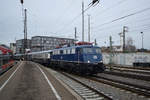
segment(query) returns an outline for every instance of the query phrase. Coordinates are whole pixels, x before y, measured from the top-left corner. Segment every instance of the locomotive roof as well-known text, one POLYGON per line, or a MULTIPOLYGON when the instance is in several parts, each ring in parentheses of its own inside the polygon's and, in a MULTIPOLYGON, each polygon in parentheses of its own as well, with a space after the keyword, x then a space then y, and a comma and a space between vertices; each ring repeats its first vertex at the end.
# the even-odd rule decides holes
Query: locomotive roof
POLYGON ((69 48, 69 49, 72 48, 82 48, 89 47, 87 48, 97 47, 98 49, 98 46, 88 45, 78 45, 76 46, 65 47, 54 49, 55 50, 61 49, 59 50, 61 50, 69 48))

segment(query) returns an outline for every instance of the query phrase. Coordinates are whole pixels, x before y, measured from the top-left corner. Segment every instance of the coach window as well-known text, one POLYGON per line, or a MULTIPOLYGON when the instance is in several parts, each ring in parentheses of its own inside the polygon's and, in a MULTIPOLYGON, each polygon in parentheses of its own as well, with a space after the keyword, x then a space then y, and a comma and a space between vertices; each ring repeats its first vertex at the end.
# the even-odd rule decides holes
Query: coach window
POLYGON ((68 50, 66 48, 66 54, 68 54, 68 50))
POLYGON ((0 57, 0 67, 2 64, 2 59, 0 57))
POLYGON ((59 51, 57 49, 56 51, 56 55, 58 55, 59 51))
POLYGON ((55 56, 57 54, 55 49, 54 54, 55 56))
POLYGON ((50 52, 50 55, 53 55, 53 52, 50 52))
POLYGON ((57 54, 59 55, 60 54, 60 50, 57 50, 57 54))

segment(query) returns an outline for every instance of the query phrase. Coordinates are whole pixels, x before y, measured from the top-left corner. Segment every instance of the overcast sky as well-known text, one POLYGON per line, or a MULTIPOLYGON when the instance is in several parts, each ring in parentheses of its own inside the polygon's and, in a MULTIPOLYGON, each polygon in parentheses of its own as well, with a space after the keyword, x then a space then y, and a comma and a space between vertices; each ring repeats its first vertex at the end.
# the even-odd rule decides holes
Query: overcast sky
MULTIPOLYGON (((126 38, 130 37, 134 40, 134 44, 137 48, 141 48, 141 41, 142 41, 140 32, 144 32, 144 48, 150 49, 150 13, 150 9, 147 10, 129 17, 124 18, 124 19, 113 22, 110 22, 118 18, 137 12, 150 7, 150 0, 100 0, 99 4, 91 8, 85 12, 85 40, 87 40, 87 30, 88 28, 87 23, 88 19, 87 15, 90 14, 91 16, 91 42, 96 38, 99 46, 109 46, 109 36, 112 36, 114 43, 113 45, 120 45, 120 38, 118 33, 122 32, 123 26, 127 26, 130 28, 126 34, 126 38)), ((77 27, 77 32, 78 40, 82 39, 81 31, 82 33, 81 26, 82 26, 80 13, 81 11, 82 1, 85 3, 85 8, 87 8, 89 3, 93 0, 29 0, 24 0, 24 8, 27 8, 28 23, 28 38, 31 38, 32 36, 39 35, 53 36, 70 38, 74 38, 74 27, 77 27)), ((0 3, 0 43, 8 44, 11 42, 15 42, 15 39, 22 39, 24 35, 23 34, 23 26, 22 7, 19 0, 1 0, 0 3)))

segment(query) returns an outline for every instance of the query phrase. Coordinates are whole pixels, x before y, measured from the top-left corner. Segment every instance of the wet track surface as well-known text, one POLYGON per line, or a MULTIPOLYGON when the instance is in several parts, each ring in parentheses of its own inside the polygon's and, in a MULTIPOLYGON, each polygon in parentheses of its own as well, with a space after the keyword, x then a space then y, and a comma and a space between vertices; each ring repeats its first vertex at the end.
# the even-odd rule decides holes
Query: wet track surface
MULTIPOLYGON (((18 68, 16 72, 14 74, 10 79, 6 85, 2 88, 2 84, 0 87, 1 87, 0 92, 0 100, 58 100, 55 93, 54 93, 46 80, 38 67, 32 63, 28 62, 23 62, 16 68, 18 68)), ((76 99, 70 96, 69 97, 74 99, 74 100, 76 99)), ((69 100, 67 97, 66 100, 68 99, 69 100)), ((63 99, 65 99, 64 97, 63 99)))

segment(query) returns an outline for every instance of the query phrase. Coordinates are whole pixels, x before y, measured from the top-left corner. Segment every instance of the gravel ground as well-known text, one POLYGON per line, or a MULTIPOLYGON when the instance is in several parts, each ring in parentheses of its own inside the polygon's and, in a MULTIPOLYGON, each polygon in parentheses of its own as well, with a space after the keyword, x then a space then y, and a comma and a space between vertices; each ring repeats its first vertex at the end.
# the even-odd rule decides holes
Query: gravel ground
POLYGON ((118 88, 112 87, 112 86, 97 82, 93 81, 83 78, 81 78, 84 83, 88 84, 93 87, 99 90, 100 91, 102 91, 106 94, 108 94, 112 96, 114 100, 149 100, 149 98, 145 98, 144 96, 140 96, 134 93, 132 93, 128 91, 123 90, 118 88))

